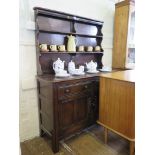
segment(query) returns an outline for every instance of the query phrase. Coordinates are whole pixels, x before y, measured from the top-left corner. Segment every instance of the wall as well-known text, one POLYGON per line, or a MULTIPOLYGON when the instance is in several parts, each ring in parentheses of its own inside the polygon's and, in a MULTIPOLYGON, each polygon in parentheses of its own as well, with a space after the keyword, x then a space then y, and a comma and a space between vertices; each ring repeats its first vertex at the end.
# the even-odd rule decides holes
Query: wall
POLYGON ((36 81, 35 77, 36 73, 36 58, 35 47, 34 24, 34 17, 33 8, 34 6, 43 7, 68 13, 75 14, 86 17, 91 18, 97 19, 103 21, 104 21, 103 32, 104 37, 102 44, 105 52, 103 57, 103 61, 105 65, 111 66, 112 53, 113 35, 113 31, 114 9, 114 0, 73 0, 65 0, 67 1, 59 0, 46 0, 42 1, 36 0, 30 1, 32 0, 20 0, 20 13, 19 17, 20 27, 20 51, 20 55, 19 53, 20 59, 20 98, 20 118, 19 122, 20 126, 20 140, 23 141, 34 137, 39 135, 39 122, 38 115, 37 98, 36 81))

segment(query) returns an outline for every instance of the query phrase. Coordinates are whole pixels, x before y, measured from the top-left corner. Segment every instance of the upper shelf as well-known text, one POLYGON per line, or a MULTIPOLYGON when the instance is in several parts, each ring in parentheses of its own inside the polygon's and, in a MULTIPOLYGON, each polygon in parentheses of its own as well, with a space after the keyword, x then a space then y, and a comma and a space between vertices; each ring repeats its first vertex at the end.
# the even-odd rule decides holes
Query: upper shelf
POLYGON ((79 16, 70 14, 68 13, 66 13, 58 11, 47 9, 39 7, 34 7, 34 10, 36 10, 36 14, 38 15, 45 16, 53 17, 57 16, 55 17, 59 18, 72 21, 85 23, 95 25, 102 26, 103 24, 103 22, 101 21, 92 19, 79 16))
POLYGON ((66 32, 61 32, 55 31, 45 30, 39 29, 38 32, 39 34, 39 32, 44 33, 58 34, 67 35, 74 35, 82 37, 86 37, 95 38, 101 38, 102 40, 103 36, 99 35, 92 35, 84 34, 69 32, 70 33, 66 32))
POLYGON ((103 54, 103 52, 102 51, 98 52, 97 51, 89 52, 83 51, 85 52, 77 52, 79 51, 73 52, 65 52, 67 51, 63 52, 57 51, 53 51, 51 52, 39 52, 42 54, 57 54, 61 53, 66 54, 103 54))

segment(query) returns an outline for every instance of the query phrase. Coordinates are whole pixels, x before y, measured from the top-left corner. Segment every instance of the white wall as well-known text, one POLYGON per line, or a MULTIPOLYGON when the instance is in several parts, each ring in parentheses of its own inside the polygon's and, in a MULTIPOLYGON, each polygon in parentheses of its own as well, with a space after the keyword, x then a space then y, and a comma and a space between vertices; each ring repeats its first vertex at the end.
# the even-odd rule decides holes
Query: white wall
POLYGON ((35 77, 36 73, 36 61, 34 27, 34 15, 33 8, 34 6, 43 7, 64 12, 78 15, 90 18, 98 19, 99 20, 104 21, 103 29, 103 33, 104 37, 103 40, 102 45, 105 51, 103 59, 104 64, 111 66, 112 55, 113 35, 113 31, 114 9, 114 0, 64 0, 46 0, 42 1, 38 0, 20 0, 20 17, 19 15, 20 23, 20 80, 20 121, 19 119, 20 127, 20 140, 23 141, 34 137, 39 135, 39 122, 38 115, 37 98, 36 81, 35 77))

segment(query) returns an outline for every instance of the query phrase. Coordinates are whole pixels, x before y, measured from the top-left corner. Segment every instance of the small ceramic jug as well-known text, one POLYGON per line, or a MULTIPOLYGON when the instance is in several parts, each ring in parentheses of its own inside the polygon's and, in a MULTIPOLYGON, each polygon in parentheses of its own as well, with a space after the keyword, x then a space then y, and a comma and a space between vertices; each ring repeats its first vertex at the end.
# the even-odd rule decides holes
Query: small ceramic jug
POLYGON ((50 50, 53 51, 57 51, 57 46, 55 45, 50 45, 50 50))
POLYGON ((71 60, 68 64, 68 71, 70 74, 74 74, 73 73, 75 70, 75 63, 71 60))
POLYGON ((100 46, 96 46, 95 49, 95 51, 101 51, 101 47, 100 46))
POLYGON ((59 45, 58 48, 58 50, 62 52, 66 51, 65 46, 66 45, 59 45))
POLYGON ((92 46, 88 46, 87 48, 87 52, 92 52, 93 51, 93 47, 92 46))
POLYGON ((71 36, 66 36, 68 37, 67 50, 69 52, 76 52, 76 38, 74 36, 70 35, 71 36))
POLYGON ((40 44, 39 46, 42 51, 48 51, 47 44, 40 44))
POLYGON ((79 46, 78 49, 79 52, 83 52, 84 50, 84 46, 79 46))

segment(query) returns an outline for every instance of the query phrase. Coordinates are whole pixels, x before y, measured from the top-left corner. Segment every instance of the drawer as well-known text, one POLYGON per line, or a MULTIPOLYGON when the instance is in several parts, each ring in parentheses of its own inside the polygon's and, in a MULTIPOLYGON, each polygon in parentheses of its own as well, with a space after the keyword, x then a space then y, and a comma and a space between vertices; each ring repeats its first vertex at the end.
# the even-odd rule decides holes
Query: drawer
POLYGON ((62 98, 63 96, 67 95, 76 94, 88 91, 91 91, 92 89, 92 82, 87 81, 85 82, 79 82, 67 83, 58 85, 58 96, 62 98))

